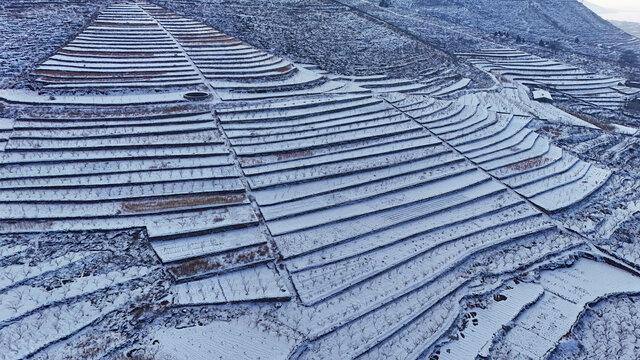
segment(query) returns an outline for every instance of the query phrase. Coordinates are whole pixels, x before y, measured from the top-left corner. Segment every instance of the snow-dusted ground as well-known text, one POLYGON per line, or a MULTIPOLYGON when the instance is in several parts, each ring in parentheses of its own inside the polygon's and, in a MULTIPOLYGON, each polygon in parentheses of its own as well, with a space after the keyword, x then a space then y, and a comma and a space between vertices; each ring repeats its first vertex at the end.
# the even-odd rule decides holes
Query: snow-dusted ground
POLYGON ((579 102, 591 106, 615 110, 623 107, 627 99, 640 93, 640 89, 622 86, 624 79, 604 76, 587 72, 581 69, 554 61, 547 60, 517 50, 500 48, 498 49, 483 49, 479 52, 463 53, 458 54, 469 58, 472 62, 481 68, 497 76, 526 85, 531 88, 540 87, 552 91, 553 96, 579 102))
POLYGON ((640 290, 640 278, 635 274, 629 273, 606 264, 585 260, 580 260, 570 268, 541 272, 538 282, 544 289, 544 293, 530 308, 515 319, 511 329, 502 334, 497 342, 493 345, 495 349, 494 356, 508 358, 524 358, 537 359, 545 357, 548 353, 554 349, 559 339, 569 332, 586 305, 608 295, 627 292, 637 294, 640 290))
POLYGON ((207 325, 182 328, 159 328, 149 336, 157 343, 158 351, 154 358, 163 359, 187 360, 194 359, 202 360, 217 359, 246 359, 285 360, 294 347, 295 343, 273 333, 260 328, 251 318, 242 318, 228 321, 216 321, 207 325), (211 341, 213 333, 216 341, 211 341))
MULTIPOLYGON (((452 69, 453 58, 426 42, 392 26, 382 23, 371 17, 351 9, 337 1, 317 0, 282 0, 257 2, 250 0, 216 1, 202 0, 181 1, 159 0, 155 3, 183 15, 196 19, 244 40, 253 45, 298 62, 314 64, 331 73, 354 75, 365 75, 388 74, 394 77, 412 78, 423 72, 441 68, 452 69)), ((471 86, 482 87, 490 83, 490 79, 472 66, 457 63, 454 72, 460 76, 474 79, 471 86)))
POLYGON ((33 71, 34 80, 49 88, 47 94, 24 90, 1 90, 0 161, 0 324, 1 358, 224 358, 369 359, 468 358, 516 353, 535 359, 552 352, 576 322, 587 321, 586 305, 605 296, 638 291, 638 251, 633 239, 637 198, 620 199, 636 192, 629 168, 624 172, 590 151, 589 141, 618 138, 620 150, 634 147, 633 127, 609 129, 531 100, 524 87, 498 85, 484 92, 473 91, 470 81, 443 66, 400 79, 384 75, 349 76, 332 74, 310 64, 298 64, 255 47, 204 24, 147 3, 125 3, 107 8, 79 35, 33 71), (204 101, 188 101, 182 96, 192 89, 211 93, 204 101), (578 140, 561 138, 574 129, 578 140), (599 218, 592 213, 606 210, 611 216, 599 218))
POLYGON ((581 318, 574 326, 570 335, 564 339, 551 355, 550 359, 586 359, 592 354, 597 354, 603 358, 619 358, 630 359, 635 358, 640 350, 640 344, 638 344, 638 294, 611 296, 586 309, 581 318))

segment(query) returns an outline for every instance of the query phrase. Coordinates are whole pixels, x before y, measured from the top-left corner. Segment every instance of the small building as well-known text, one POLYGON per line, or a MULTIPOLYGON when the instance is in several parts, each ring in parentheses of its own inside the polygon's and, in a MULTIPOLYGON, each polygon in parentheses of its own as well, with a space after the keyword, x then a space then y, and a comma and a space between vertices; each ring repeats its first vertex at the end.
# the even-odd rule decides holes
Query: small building
POLYGON ((537 88, 532 91, 533 99, 536 101, 548 103, 553 103, 554 101, 551 95, 548 91, 537 88))

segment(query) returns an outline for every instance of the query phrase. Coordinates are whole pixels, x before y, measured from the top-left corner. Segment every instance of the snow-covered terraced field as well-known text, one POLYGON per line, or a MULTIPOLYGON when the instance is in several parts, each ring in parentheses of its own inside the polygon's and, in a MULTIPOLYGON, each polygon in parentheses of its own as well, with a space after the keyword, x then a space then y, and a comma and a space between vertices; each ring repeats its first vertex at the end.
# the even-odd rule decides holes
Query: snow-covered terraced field
POLYGON ((37 113, 16 118, 9 147, 2 154, 1 186, 2 218, 0 226, 3 233, 80 230, 100 230, 145 227, 157 255, 166 263, 181 262, 174 270, 183 278, 220 271, 228 267, 257 265, 272 260, 272 255, 266 245, 266 236, 258 229, 257 217, 248 200, 237 168, 206 106, 172 106, 157 107, 150 112, 134 107, 130 113, 64 106, 49 114, 37 113), (231 256, 231 262, 224 266, 202 265, 203 257, 223 253, 228 257, 235 252, 244 256, 231 256), (200 266, 190 269, 188 260, 198 258, 200 266))
MULTIPOLYGON (((85 242, 77 242, 78 234, 60 235, 45 233, 34 241, 26 235, 10 236, 4 233, 0 237, 0 314, 0 359, 18 359, 33 355, 67 337, 75 336, 93 324, 117 316, 124 317, 122 309, 132 309, 147 302, 159 290, 153 286, 158 286, 163 276, 151 250, 142 243, 140 233, 128 230, 85 236, 85 242), (75 236, 76 241, 68 242, 75 236)), ((94 354, 106 354, 111 348, 105 347, 94 354)), ((117 346, 130 340, 120 339, 117 346)))
POLYGON ((38 81, 51 88, 108 87, 124 88, 129 87, 192 87, 212 81, 213 87, 231 89, 235 88, 256 90, 261 87, 254 81, 277 85, 282 88, 297 87, 320 81, 322 77, 295 66, 284 59, 268 54, 199 22, 183 18, 164 9, 150 4, 132 4, 113 5, 102 12, 90 26, 34 71, 38 81))
POLYGON ((361 76, 330 76, 332 79, 340 81, 351 82, 360 87, 371 90, 378 93, 386 93, 397 92, 412 95, 424 95, 436 97, 450 95, 467 88, 471 80, 467 78, 461 78, 457 75, 451 73, 451 71, 429 70, 414 79, 398 79, 390 78, 385 75, 361 76))
POLYGON ((67 44, 53 56, 38 67, 33 73, 48 87, 119 87, 142 86, 187 86, 201 83, 200 76, 173 37, 164 30, 155 19, 138 6, 133 4, 113 5, 100 14, 94 22, 72 41, 67 44))
POLYGON ((630 94, 637 94, 639 90, 622 86, 623 79, 590 73, 576 67, 563 64, 557 61, 544 59, 518 50, 508 49, 487 49, 474 53, 459 53, 477 66, 498 76, 519 82, 532 88, 539 87, 551 90, 555 95, 572 101, 576 100, 594 106, 612 109, 619 109, 624 105, 630 94))
MULTIPOLYGON (((0 239, 0 336, 13 351, 0 357, 11 359, 60 348, 60 338, 82 339, 80 332, 143 297, 158 320, 150 342, 172 356, 211 358, 239 353, 229 336, 215 336, 203 343, 203 331, 157 315, 176 307, 186 314, 194 307, 205 317, 209 306, 232 313, 252 312, 261 301, 278 303, 259 321, 272 321, 254 347, 248 338, 246 354, 262 349, 273 357, 308 359, 415 359, 428 357, 446 345, 455 350, 446 356, 485 354, 501 326, 513 320, 524 325, 500 338, 500 352, 517 343, 518 331, 531 331, 527 321, 554 296, 561 298, 588 286, 584 259, 566 270, 546 270, 539 279, 512 280, 556 262, 567 265, 592 249, 584 238, 569 232, 549 214, 584 201, 609 179, 610 171, 581 160, 527 127, 530 117, 494 110, 491 96, 469 95, 453 100, 437 99, 465 89, 470 80, 432 74, 434 80, 397 80, 379 76, 341 77, 296 64, 243 43, 212 28, 147 3, 127 3, 107 8, 88 28, 35 70, 40 80, 52 88, 52 99, 34 95, 27 105, 16 105, 15 118, 0 120, 0 233, 19 238, 36 237, 35 244, 0 239), (105 248, 68 250, 28 264, 25 253, 54 231, 107 232, 136 228, 148 252, 143 262, 85 273, 84 266, 110 256, 105 248), (491 296, 498 290, 513 300, 492 304, 474 318, 488 323, 464 341, 448 342, 470 298, 491 296), (124 88, 137 93, 101 102, 82 92, 69 97, 68 91, 95 87, 124 88), (212 93, 202 101, 183 101, 174 85, 212 93), (60 287, 46 288, 47 277, 75 268, 60 287), (21 338, 24 327, 53 327, 46 336, 21 338), (566 279, 583 274, 574 289, 553 283, 555 274, 566 279), (178 351, 187 334, 202 350, 178 351), (121 295, 114 290, 155 276, 158 283, 143 282, 121 295), (107 300, 96 300, 99 293, 108 293, 107 300), (273 346, 265 345, 274 332, 273 346)), ((554 307, 555 314, 569 318, 561 327, 567 331, 586 303, 609 292, 636 290, 637 277, 598 262, 601 272, 629 280, 618 287, 592 288, 570 308, 554 307)), ((554 332, 530 351, 546 354, 562 336, 554 332)), ((244 325, 239 321, 210 327, 238 332, 244 325)), ((114 247, 123 258, 132 245, 114 247)))
POLYGON ((557 253, 579 246, 581 241, 559 231, 551 220, 528 202, 553 211, 581 200, 608 178, 608 172, 595 170, 592 184, 583 179, 584 173, 564 174, 562 166, 547 166, 557 161, 580 162, 542 139, 516 147, 529 134, 535 140, 540 137, 525 128, 527 121, 505 114, 492 113, 476 103, 442 101, 393 94, 383 98, 363 94, 300 98, 216 110, 216 114, 238 158, 261 212, 286 265, 302 303, 314 309, 311 318, 314 344, 306 354, 309 358, 362 357, 384 358, 385 354, 397 354, 399 358, 420 356, 437 338, 457 311, 457 304, 466 286, 481 273, 507 271, 530 264, 550 253, 557 253), (528 193, 502 179, 519 176, 523 184, 534 184, 538 191, 528 193), (494 257, 496 253, 515 251, 504 264, 494 257), (533 253, 520 254, 516 249, 536 243, 533 253), (476 261, 489 258, 490 265, 477 267, 476 261), (555 158, 543 158, 552 149, 555 158), (513 166, 530 160, 531 166, 513 166), (357 341, 347 342, 357 334, 357 341))
POLYGON ((494 355, 501 358, 534 359, 545 358, 555 347, 556 342, 570 331, 572 326, 581 314, 586 305, 611 294, 628 292, 633 293, 640 291, 640 282, 638 277, 609 265, 581 258, 573 267, 541 272, 538 282, 544 289, 542 296, 526 311, 518 315, 514 320, 512 329, 504 331, 493 346, 495 350, 494 355))
MULTIPOLYGON (((292 76, 299 72, 297 68, 287 61, 274 55, 268 54, 199 22, 183 18, 163 8, 151 5, 144 5, 140 7, 147 13, 153 16, 158 23, 179 45, 198 69, 207 79, 214 80, 213 84, 216 87, 220 87, 215 80, 226 81, 236 81, 242 83, 258 80, 266 82, 276 80, 281 80, 292 76)), ((317 75, 316 79, 309 79, 314 80, 321 78, 317 75)))
POLYGON ((466 96, 456 101, 437 101, 429 106, 418 99, 391 100, 397 108, 425 127, 489 174, 545 210, 556 211, 567 207, 583 199, 601 186, 610 176, 610 171, 589 164, 553 145, 546 139, 526 127, 531 119, 523 116, 497 112, 488 109, 491 104, 484 103, 475 96, 466 96))
POLYGON ((540 271, 535 279, 524 282, 517 280, 507 283, 502 287, 482 297, 472 297, 463 302, 464 309, 455 324, 453 334, 447 338, 443 338, 443 343, 434 347, 429 359, 435 360, 456 359, 473 359, 477 355, 501 359, 546 359, 555 347, 557 342, 569 333, 587 305, 617 293, 636 293, 640 288, 639 278, 631 273, 604 263, 583 258, 579 258, 568 267, 550 270, 540 271))

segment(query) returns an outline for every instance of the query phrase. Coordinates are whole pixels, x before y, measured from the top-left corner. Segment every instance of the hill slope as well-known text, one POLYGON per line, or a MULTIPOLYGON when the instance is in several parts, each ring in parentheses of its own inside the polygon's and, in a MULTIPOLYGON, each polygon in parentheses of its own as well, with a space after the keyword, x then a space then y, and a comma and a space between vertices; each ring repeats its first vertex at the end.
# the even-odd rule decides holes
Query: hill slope
POLYGON ((397 5, 404 6, 411 5, 418 11, 444 20, 474 28, 481 32, 492 33, 496 31, 503 31, 529 38, 557 39, 574 41, 576 37, 583 43, 613 46, 629 40, 629 35, 624 33, 610 23, 601 18, 582 4, 574 0, 555 0, 551 1, 533 0, 529 1, 497 0, 457 0, 444 3, 432 0, 399 0, 397 5))
POLYGON ((591 71, 601 71, 608 68, 623 74, 623 69, 615 69, 622 52, 626 50, 640 51, 640 40, 628 34, 601 18, 582 4, 574 0, 533 1, 483 0, 474 1, 462 0, 448 2, 437 0, 391 0, 389 7, 380 7, 377 0, 336 0, 406 30, 446 51, 457 52, 488 47, 486 43, 515 47, 539 56, 555 58, 576 65, 589 67, 591 71), (546 45, 540 45, 541 39, 546 45))
POLYGON ((635 22, 619 21, 611 21, 612 23, 621 29, 630 34, 636 37, 640 38, 640 23, 635 22))

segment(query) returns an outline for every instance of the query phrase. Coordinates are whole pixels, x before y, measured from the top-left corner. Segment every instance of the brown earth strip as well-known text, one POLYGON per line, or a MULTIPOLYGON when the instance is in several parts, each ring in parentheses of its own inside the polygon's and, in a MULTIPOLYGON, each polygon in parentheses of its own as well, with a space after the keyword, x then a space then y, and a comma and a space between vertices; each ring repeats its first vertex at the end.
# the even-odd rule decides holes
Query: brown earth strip
POLYGON ((288 65, 274 70, 277 72, 284 73, 289 71, 293 69, 295 67, 291 64, 288 65))
POLYGON ((104 22, 97 22, 92 25, 97 26, 102 26, 121 27, 157 27, 157 24, 153 23, 124 23, 104 22))
POLYGON ((154 211, 180 208, 193 207, 208 205, 218 205, 242 203, 246 198, 245 194, 229 194, 225 195, 197 195, 175 196, 157 200, 143 200, 127 201, 123 202, 121 207, 123 211, 132 213, 154 211))
POLYGON ((280 161, 285 160, 296 159, 304 157, 312 156, 313 154, 314 153, 310 150, 297 150, 295 151, 285 152, 277 154, 277 160, 280 161))
POLYGON ((240 43, 241 43, 241 41, 234 38, 228 38, 230 39, 218 40, 210 40, 204 39, 206 40, 189 41, 185 41, 185 45, 197 45, 218 44, 240 43))
POLYGON ((513 164, 509 165, 508 168, 515 170, 522 171, 541 166, 546 164, 550 162, 549 158, 543 156, 539 156, 529 159, 513 164))
MULTIPOLYGON (((241 266, 246 264, 250 264, 257 260, 263 260, 272 257, 268 245, 259 245, 261 246, 227 252, 222 254, 218 254, 206 257, 202 257, 186 261, 179 264, 168 269, 176 278, 188 278, 199 274, 222 270, 226 268, 241 266)), ((215 234, 210 235, 215 237, 215 234)))
POLYGON ((125 71, 114 73, 116 72, 95 72, 73 71, 51 70, 35 70, 33 74, 40 75, 67 76, 73 77, 102 76, 116 77, 125 76, 140 76, 159 75, 163 75, 169 73, 166 71, 125 71))
MULTIPOLYGON (((163 53, 147 52, 119 52, 97 51, 82 51, 62 49, 57 52, 64 54, 75 55, 91 55, 102 56, 125 57, 152 57, 163 53)), ((173 51, 168 53, 174 53, 173 51)))

